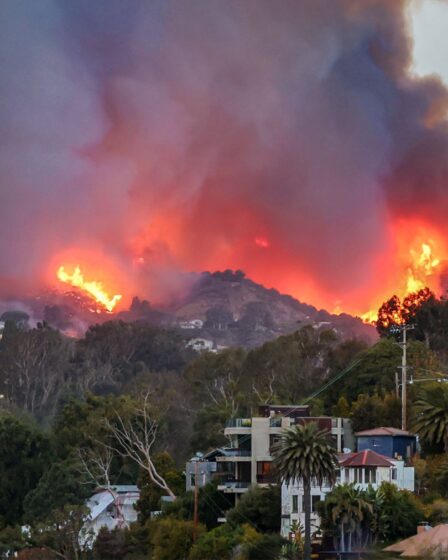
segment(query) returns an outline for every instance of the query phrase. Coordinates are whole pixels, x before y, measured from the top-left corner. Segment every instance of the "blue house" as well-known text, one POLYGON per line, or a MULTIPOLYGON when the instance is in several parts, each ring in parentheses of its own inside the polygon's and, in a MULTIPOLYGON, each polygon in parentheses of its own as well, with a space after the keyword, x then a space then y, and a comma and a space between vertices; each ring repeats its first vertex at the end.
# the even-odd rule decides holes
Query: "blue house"
POLYGON ((400 429, 389 427, 382 427, 374 429, 362 431, 355 434, 358 452, 369 449, 387 457, 408 459, 415 455, 417 447, 417 441, 416 436, 406 431, 400 429))

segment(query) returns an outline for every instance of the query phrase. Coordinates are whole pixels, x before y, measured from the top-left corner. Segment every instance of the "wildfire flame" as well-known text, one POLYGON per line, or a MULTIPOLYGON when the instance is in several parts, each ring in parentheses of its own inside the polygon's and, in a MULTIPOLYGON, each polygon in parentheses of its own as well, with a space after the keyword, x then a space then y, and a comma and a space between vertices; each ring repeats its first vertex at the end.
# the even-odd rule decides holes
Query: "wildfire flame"
POLYGON ((110 312, 112 312, 116 305, 122 298, 122 294, 116 294, 111 297, 104 289, 102 282, 96 281, 89 281, 85 280, 79 265, 77 265, 71 275, 65 270, 64 266, 60 266, 57 272, 57 278, 61 281, 79 289, 93 297, 95 300, 110 312))
MULTIPOLYGON (((441 261, 433 255, 433 251, 430 242, 422 243, 419 251, 412 249, 409 252, 411 259, 411 263, 406 271, 405 289, 398 290, 398 296, 403 298, 411 294, 415 294, 427 287, 430 282, 430 277, 437 273, 441 261)), ((371 310, 361 316, 364 322, 371 323, 376 323, 378 316, 378 311, 371 310)), ((397 323, 401 322, 399 312, 397 312, 395 319, 397 323)))

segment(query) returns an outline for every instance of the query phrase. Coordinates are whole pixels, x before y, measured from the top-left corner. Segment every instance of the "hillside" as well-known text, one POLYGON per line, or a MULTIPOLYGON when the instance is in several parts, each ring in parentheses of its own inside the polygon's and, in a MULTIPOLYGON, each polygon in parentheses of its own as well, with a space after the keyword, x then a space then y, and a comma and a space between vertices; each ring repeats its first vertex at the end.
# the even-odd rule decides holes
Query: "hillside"
POLYGON ((72 336, 81 336, 88 326, 116 318, 126 321, 139 321, 153 325, 181 329, 188 338, 204 339, 208 347, 235 346, 255 347, 282 334, 288 334, 308 324, 318 328, 332 328, 343 338, 357 337, 372 343, 377 337, 376 330, 359 319, 346 314, 334 315, 299 301, 274 289, 268 289, 246 277, 242 271, 227 270, 222 272, 204 272, 198 275, 190 290, 181 299, 163 308, 156 308, 147 301, 135 297, 129 309, 115 314, 102 310, 89 298, 75 289, 65 292, 50 291, 21 301, 16 298, 13 302, 2 302, 0 312, 18 310, 26 311, 32 324, 42 320, 72 336))
MULTIPOLYGON (((348 314, 334 315, 304 303, 288 295, 281 294, 276 289, 268 289, 246 277, 242 271, 227 271, 221 272, 202 272, 188 294, 180 301, 162 310, 164 314, 159 316, 164 322, 191 331, 191 336, 213 341, 216 346, 227 346, 242 345, 248 347, 257 346, 282 334, 290 333, 305 325, 335 329, 342 338, 358 337, 370 342, 377 339, 375 328, 348 314)), ((152 318, 157 311, 146 302, 137 301, 133 303, 132 313, 120 314, 125 318, 143 319, 151 314, 152 318)))

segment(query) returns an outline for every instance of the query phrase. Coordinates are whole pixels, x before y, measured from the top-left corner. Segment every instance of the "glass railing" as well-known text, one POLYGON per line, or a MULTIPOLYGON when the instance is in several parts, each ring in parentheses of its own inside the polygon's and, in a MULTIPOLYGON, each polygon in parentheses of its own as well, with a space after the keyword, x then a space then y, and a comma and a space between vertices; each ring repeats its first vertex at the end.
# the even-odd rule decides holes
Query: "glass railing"
POLYGON ((252 419, 250 418, 233 418, 235 419, 231 419, 227 422, 226 426, 230 428, 248 428, 252 426, 252 419))
POLYGON ((249 488, 249 487, 251 483, 250 482, 234 481, 220 481, 219 486, 224 486, 227 488, 249 488))
POLYGON ((225 451, 225 455, 227 456, 236 457, 250 457, 251 455, 251 450, 235 448, 231 448, 231 449, 227 448, 225 451))

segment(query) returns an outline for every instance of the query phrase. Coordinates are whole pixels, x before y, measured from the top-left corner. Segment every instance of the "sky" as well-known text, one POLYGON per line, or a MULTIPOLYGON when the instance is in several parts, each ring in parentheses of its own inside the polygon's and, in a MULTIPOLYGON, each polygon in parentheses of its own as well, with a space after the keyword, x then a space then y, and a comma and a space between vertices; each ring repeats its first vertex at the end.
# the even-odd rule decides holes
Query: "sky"
POLYGON ((413 52, 415 72, 421 75, 436 73, 442 77, 444 82, 448 84, 448 60, 447 56, 448 48, 448 0, 414 0, 411 12, 411 31, 414 42, 414 48, 413 52))

